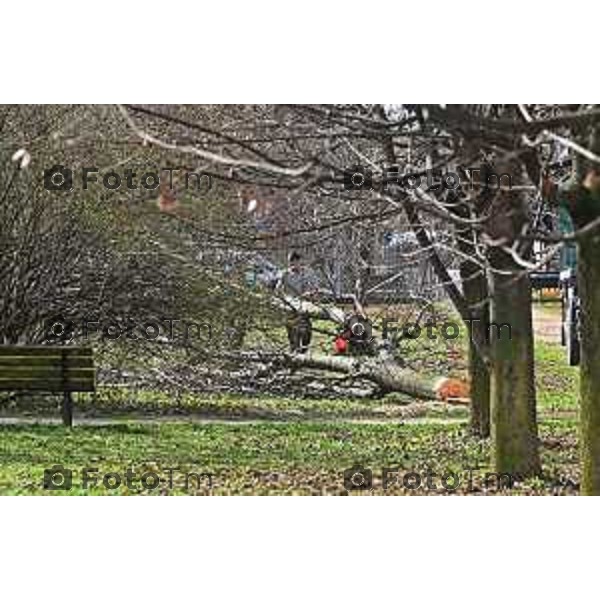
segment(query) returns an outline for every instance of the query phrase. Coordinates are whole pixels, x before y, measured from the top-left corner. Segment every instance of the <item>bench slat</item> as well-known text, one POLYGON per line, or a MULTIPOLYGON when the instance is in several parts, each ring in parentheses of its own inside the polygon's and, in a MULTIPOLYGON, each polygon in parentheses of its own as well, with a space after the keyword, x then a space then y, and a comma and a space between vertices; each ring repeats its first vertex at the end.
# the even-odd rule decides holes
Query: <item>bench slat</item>
POLYGON ((93 357, 93 350, 91 347, 71 346, 8 346, 0 345, 0 356, 62 356, 64 354, 69 357, 93 357))
POLYGON ((67 368, 93 368, 94 363, 92 357, 68 356, 64 359, 59 356, 0 356, 0 368, 21 366, 26 367, 42 367, 61 366, 65 364, 67 368))
POLYGON ((17 379, 4 380, 0 378, 0 391, 45 391, 52 392, 71 391, 90 392, 95 391, 95 381, 89 379, 81 380, 70 380, 66 382, 60 379, 46 380, 15 380, 17 379))
POLYGON ((43 366, 39 367, 27 366, 22 366, 0 367, 0 378, 5 379, 35 379, 54 378, 58 379, 63 378, 66 380, 73 379, 78 379, 93 378, 95 374, 95 369, 90 367, 84 368, 69 368, 63 370, 61 365, 55 366, 43 366))
POLYGON ((19 390, 60 392, 81 391, 95 391, 96 370, 94 366, 92 348, 77 346, 0 346, 0 390, 5 391, 19 390))

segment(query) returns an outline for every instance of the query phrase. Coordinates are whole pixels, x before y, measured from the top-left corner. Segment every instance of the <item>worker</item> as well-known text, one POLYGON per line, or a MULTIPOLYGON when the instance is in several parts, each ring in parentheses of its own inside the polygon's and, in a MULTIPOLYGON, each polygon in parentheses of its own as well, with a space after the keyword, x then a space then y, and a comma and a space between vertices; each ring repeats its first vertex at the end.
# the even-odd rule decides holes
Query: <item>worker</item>
MULTIPOLYGON (((283 272, 276 289, 285 295, 300 300, 314 299, 318 294, 318 279, 314 271, 304 264, 301 255, 296 251, 292 251, 288 257, 288 268, 283 272)), ((312 326, 309 313, 302 309, 301 303, 293 306, 293 310, 286 323, 287 334, 291 352, 305 353, 310 346, 312 335, 312 326)))

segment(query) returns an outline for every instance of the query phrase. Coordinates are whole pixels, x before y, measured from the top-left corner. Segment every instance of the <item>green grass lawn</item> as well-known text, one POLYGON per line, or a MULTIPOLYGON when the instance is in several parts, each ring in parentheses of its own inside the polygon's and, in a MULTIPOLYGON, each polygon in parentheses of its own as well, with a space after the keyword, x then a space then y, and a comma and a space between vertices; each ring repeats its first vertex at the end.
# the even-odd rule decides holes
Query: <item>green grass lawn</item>
MULTIPOLYGON (((0 435, 0 494, 258 494, 345 494, 343 471, 357 464, 373 470, 373 489, 352 494, 391 494, 424 493, 425 479, 420 489, 412 491, 396 484, 383 489, 383 468, 397 469, 396 479, 414 471, 424 477, 429 471, 436 493, 510 493, 515 494, 574 493, 559 482, 579 478, 574 422, 564 420, 544 423, 541 428, 545 477, 519 483, 511 490, 500 490, 497 481, 486 478, 485 473, 490 471, 489 444, 469 436, 463 424, 405 423, 357 424, 353 423, 225 424, 130 424, 103 426, 81 426, 69 431, 57 426, 35 425, 4 427, 0 435), (73 471, 72 489, 64 491, 45 490, 43 486, 44 470, 59 464, 73 471), (122 484, 112 491, 99 485, 83 489, 81 473, 84 468, 96 469, 99 481, 108 473, 118 473, 122 484), (460 478, 446 481, 450 488, 461 482, 455 492, 443 490, 440 476, 451 472, 460 478), (125 484, 125 472, 130 467, 135 475, 131 491, 125 484), (146 481, 151 489, 144 489, 138 480, 142 473, 154 474, 146 481), (204 474, 197 480, 187 473, 204 474)), ((111 478, 108 485, 117 483, 111 478)))
MULTIPOLYGON (((343 471, 357 464, 373 469, 373 489, 351 494, 469 493, 498 493, 498 486, 486 482, 484 473, 490 470, 490 445, 468 435, 466 424, 468 409, 436 403, 416 403, 398 394, 379 399, 294 399, 290 398, 190 395, 171 396, 163 392, 137 392, 116 388, 104 388, 95 395, 78 399, 77 412, 87 416, 110 416, 123 419, 123 423, 103 425, 79 425, 70 431, 58 425, 0 425, 0 494, 345 494, 343 471), (456 491, 444 490, 438 478, 432 477, 437 490, 410 490, 396 484, 383 489, 383 468, 399 469, 395 479, 413 471, 423 475, 430 470, 438 475, 456 473, 462 482, 456 491), (43 487, 44 470, 59 464, 74 471, 71 490, 48 490, 43 487), (82 486, 81 469, 93 468, 99 480, 107 473, 119 473, 122 485, 108 490, 99 483, 86 489, 82 486), (192 415, 218 422, 130 422, 136 416, 169 418, 175 415, 192 415), (125 483, 125 473, 129 467, 136 475, 130 490, 125 483), (148 490, 137 480, 142 473, 150 473, 148 490), (206 474, 199 481, 187 473, 206 474), (253 420, 242 424, 239 419, 253 420)), ((577 439, 578 369, 566 366, 562 347, 540 341, 536 345, 537 370, 536 374, 544 479, 519 482, 513 489, 500 492, 515 494, 576 493, 565 481, 579 481, 577 439)), ((36 401, 30 404, 3 402, 1 414, 57 415, 55 401, 36 401)), ((429 367, 435 368, 447 355, 438 348, 429 367)), ((459 371, 464 361, 461 357, 454 365, 459 371)))
POLYGON ((575 414, 579 407, 578 395, 579 385, 579 367, 569 367, 566 363, 565 349, 560 345, 541 342, 536 342, 536 381, 538 405, 541 411, 552 414, 565 413, 575 414))

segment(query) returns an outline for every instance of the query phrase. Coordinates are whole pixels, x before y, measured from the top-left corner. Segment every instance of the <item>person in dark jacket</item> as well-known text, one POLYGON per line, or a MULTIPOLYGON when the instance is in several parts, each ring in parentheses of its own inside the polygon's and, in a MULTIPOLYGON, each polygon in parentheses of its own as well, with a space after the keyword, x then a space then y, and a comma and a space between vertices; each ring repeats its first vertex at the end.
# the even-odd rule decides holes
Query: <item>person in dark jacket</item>
MULTIPOLYGON (((298 252, 292 251, 288 257, 288 267, 283 273, 276 289, 287 296, 299 299, 314 299, 318 292, 318 279, 313 270, 303 264, 302 257, 298 252)), ((309 348, 312 336, 312 327, 310 316, 299 308, 295 309, 287 320, 286 327, 291 352, 305 353, 309 348)))

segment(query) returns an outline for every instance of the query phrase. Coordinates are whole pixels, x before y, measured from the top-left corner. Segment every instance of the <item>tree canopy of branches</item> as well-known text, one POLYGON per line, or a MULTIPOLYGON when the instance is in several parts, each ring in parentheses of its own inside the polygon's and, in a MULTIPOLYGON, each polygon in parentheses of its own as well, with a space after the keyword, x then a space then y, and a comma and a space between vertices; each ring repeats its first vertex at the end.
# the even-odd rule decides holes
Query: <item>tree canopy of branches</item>
MULTIPOLYGON (((471 350, 472 401, 472 427, 480 436, 492 432, 497 469, 519 475, 539 473, 529 273, 549 261, 567 238, 554 233, 546 253, 536 264, 532 257, 532 242, 540 238, 539 213, 553 200, 544 194, 545 183, 571 171, 580 198, 590 191, 585 179, 599 162, 596 129, 600 120, 600 110, 594 105, 397 105, 288 105, 266 106, 123 106, 119 109, 134 138, 179 156, 201 159, 217 178, 279 192, 279 201, 287 203, 294 214, 295 231, 278 231, 279 236, 308 231, 315 233, 342 231, 349 220, 370 224, 398 213, 410 227, 458 312, 464 320, 511 322, 514 332, 511 340, 475 334, 471 350), (358 164, 371 173, 374 185, 349 190, 345 180, 358 164), (420 186, 409 185, 415 177, 453 172, 462 176, 460 187, 429 180, 420 186), (458 286, 450 275, 444 254, 459 262, 463 283, 458 286), (507 174, 511 184, 489 185, 489 174, 507 174), (438 237, 432 232, 441 230, 451 235, 438 237)), ((571 237, 579 246, 583 317, 582 408, 583 489, 587 493, 600 493, 600 397, 598 312, 600 296, 597 225, 600 205, 575 201, 568 206, 578 230, 571 237)), ((360 290, 367 273, 356 277, 360 290)), ((267 235, 253 241, 265 244, 267 235)))

